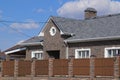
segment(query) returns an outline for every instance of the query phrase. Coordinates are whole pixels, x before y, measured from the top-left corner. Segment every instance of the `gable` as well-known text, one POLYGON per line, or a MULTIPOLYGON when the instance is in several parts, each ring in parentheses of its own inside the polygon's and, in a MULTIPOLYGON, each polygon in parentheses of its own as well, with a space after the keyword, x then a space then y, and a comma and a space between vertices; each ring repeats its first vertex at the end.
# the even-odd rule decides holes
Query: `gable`
POLYGON ((48 26, 46 25, 50 25, 53 24, 54 28, 55 26, 57 30, 58 29, 62 35, 62 31, 59 29, 58 25, 56 25, 51 16, 46 23, 43 28, 38 35, 39 36, 44 36, 44 32, 45 32, 47 28, 48 30, 48 26))

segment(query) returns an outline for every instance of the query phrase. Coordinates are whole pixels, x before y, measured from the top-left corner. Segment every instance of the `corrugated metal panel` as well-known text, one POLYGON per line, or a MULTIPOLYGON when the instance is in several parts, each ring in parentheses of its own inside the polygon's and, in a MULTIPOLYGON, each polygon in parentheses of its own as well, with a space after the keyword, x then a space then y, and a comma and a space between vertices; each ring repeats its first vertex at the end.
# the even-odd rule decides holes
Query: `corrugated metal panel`
POLYGON ((38 75, 48 75, 48 69, 49 65, 48 60, 38 60, 40 61, 36 61, 35 64, 35 73, 36 77, 38 75))
POLYGON ((55 59, 53 63, 53 75, 68 75, 68 60, 66 59, 57 59, 59 60, 55 59))
POLYGON ((95 76, 113 76, 114 74, 114 59, 112 58, 96 58, 95 61, 95 76))
POLYGON ((2 64, 3 68, 2 66, 3 69, 2 72, 2 76, 14 76, 14 61, 3 61, 3 66, 2 64))
POLYGON ((73 75, 89 75, 90 71, 90 59, 75 59, 73 62, 73 75))
POLYGON ((22 76, 31 75, 31 61, 19 61, 18 64, 18 76, 22 76))

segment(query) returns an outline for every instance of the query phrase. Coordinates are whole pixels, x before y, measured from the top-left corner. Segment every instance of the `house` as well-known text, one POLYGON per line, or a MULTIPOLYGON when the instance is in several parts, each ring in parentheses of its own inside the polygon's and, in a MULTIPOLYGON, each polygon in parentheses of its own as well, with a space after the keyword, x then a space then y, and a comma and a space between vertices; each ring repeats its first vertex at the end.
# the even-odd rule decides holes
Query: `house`
POLYGON ((39 36, 35 36, 31 38, 22 42, 20 42, 14 46, 4 51, 7 56, 7 59, 25 59, 29 60, 35 57, 35 56, 40 57, 37 59, 41 59, 42 57, 42 55, 41 55, 43 52, 43 45, 42 47, 43 38, 39 36))
MULTIPOLYGON (((103 57, 107 58, 116 56, 120 54, 120 14, 116 14, 104 16, 97 17, 97 11, 93 8, 87 8, 85 11, 85 19, 83 20, 74 19, 59 17, 50 17, 40 33, 37 37, 42 37, 42 45, 37 45, 43 47, 40 49, 38 49, 44 52, 40 55, 42 55, 42 59, 47 59, 50 57, 57 59, 67 59, 71 56, 75 57, 76 58, 90 58, 90 56, 103 57)), ((29 56, 29 59, 32 58, 32 51, 29 52, 29 48, 27 48, 25 47, 33 47, 33 45, 30 41, 29 45, 25 43, 21 46, 24 46, 27 50, 26 53, 26 58, 27 60, 29 56)), ((15 54, 11 51, 10 51, 11 53, 8 52, 8 54, 15 54)), ((34 44, 34 48, 37 49, 36 44, 35 46, 34 44)), ((36 43, 36 42, 37 41, 33 42, 36 43)))

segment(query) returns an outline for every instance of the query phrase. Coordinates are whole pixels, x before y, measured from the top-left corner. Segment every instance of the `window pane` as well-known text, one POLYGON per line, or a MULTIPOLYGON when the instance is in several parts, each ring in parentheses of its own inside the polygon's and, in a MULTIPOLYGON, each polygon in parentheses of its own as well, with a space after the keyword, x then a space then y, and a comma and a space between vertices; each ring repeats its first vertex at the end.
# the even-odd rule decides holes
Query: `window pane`
POLYGON ((108 57, 113 57, 120 54, 120 49, 111 49, 107 50, 108 57))
POLYGON ((118 55, 120 55, 120 49, 118 49, 118 55))
POLYGON ((82 51, 82 58, 85 58, 85 51, 82 51))
POLYGON ((81 51, 79 51, 78 56, 78 58, 81 58, 81 51))
POLYGON ((35 58, 37 58, 37 54, 35 54, 35 58))
POLYGON ((116 55, 117 50, 115 49, 113 49, 113 56, 117 56, 116 55))
POLYGON ((81 49, 77 51, 77 57, 75 58, 89 58, 90 57, 90 53, 89 50, 84 49, 86 50, 83 49, 81 49))
POLYGON ((89 58, 89 51, 86 51, 86 58, 89 58))
POLYGON ((112 53, 111 50, 108 50, 108 57, 112 57, 112 53))
POLYGON ((40 59, 42 59, 42 53, 33 53, 35 54, 35 58, 40 59))

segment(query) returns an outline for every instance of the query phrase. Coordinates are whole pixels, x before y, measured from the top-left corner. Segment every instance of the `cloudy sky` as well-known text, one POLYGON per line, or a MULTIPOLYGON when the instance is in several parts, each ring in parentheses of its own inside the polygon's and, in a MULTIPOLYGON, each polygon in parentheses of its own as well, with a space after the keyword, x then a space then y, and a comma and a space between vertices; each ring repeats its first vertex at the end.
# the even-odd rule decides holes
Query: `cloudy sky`
POLYGON ((120 13, 120 0, 0 0, 0 48, 2 51, 8 48, 9 48, 19 42, 27 39, 33 36, 34 36, 38 35, 45 23, 50 16, 58 16, 72 18, 80 19, 84 19, 84 11, 87 7, 91 7, 96 9, 98 12, 98 16, 100 16, 104 15, 120 13))

